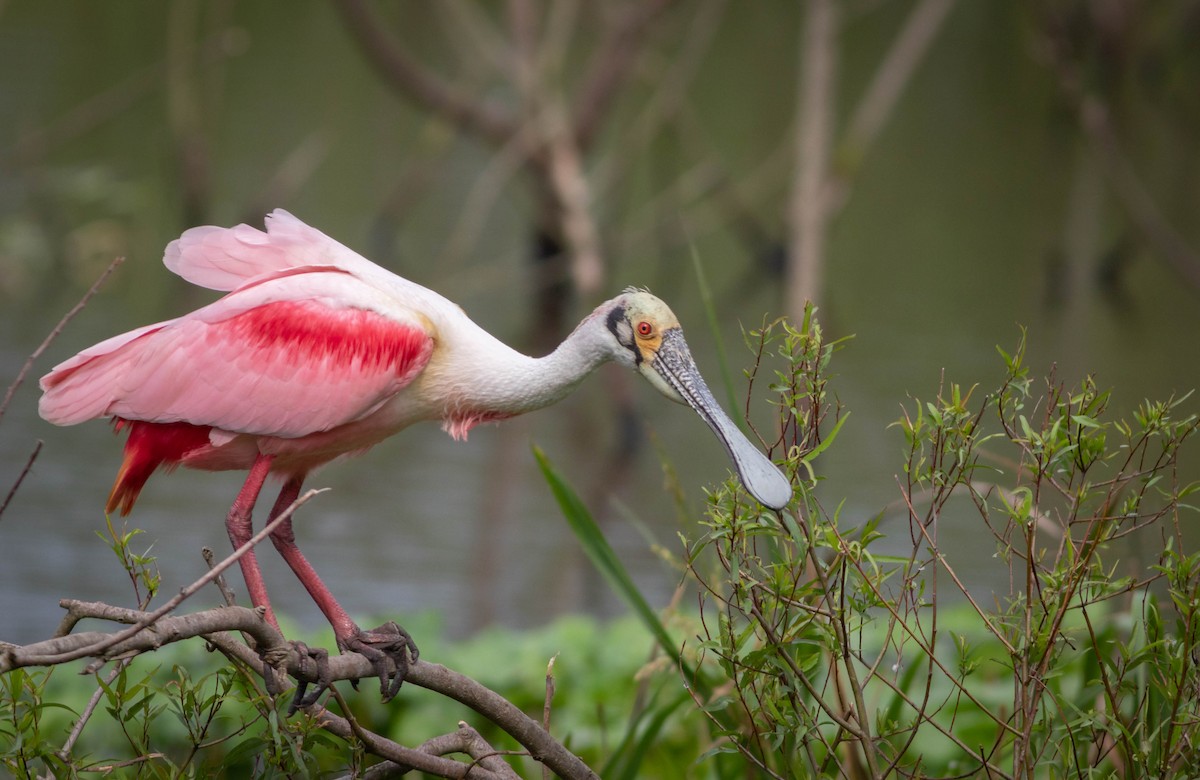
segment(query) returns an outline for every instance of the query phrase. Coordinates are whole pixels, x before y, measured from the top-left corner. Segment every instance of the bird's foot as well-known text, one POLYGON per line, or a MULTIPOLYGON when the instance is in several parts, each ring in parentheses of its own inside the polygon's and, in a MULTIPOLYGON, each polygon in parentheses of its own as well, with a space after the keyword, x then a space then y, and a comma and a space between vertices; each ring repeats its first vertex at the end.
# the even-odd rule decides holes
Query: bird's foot
POLYGON ((276 697, 285 690, 287 673, 286 668, 290 654, 290 648, 284 644, 267 650, 259 650, 259 656, 262 662, 262 674, 268 696, 276 697))
POLYGON ((372 630, 359 629, 339 644, 343 650, 356 652, 367 658, 380 682, 380 688, 383 701, 388 702, 397 694, 412 664, 418 660, 419 650, 409 633, 394 622, 390 621, 372 630))
POLYGON ((332 679, 328 661, 329 657, 328 651, 322 648, 311 648, 301 641, 293 641, 291 644, 299 659, 296 690, 288 711, 289 717, 297 711, 316 703, 322 693, 332 685, 332 679), (311 694, 305 695, 311 678, 315 680, 316 688, 311 694))

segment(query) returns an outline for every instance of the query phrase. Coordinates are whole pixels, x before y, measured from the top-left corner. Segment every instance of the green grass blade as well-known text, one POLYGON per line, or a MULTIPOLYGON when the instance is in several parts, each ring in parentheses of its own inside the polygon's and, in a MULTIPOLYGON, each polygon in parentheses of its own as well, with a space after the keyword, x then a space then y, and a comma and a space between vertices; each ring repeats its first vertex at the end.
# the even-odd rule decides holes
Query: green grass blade
POLYGON ((677 666, 681 663, 679 647, 640 592, 589 512, 572 488, 557 474, 541 449, 535 446, 533 452, 539 466, 565 518, 578 539, 586 554, 615 592, 634 612, 677 666))
POLYGON ((683 705, 692 700, 687 693, 679 695, 673 700, 663 703, 657 703, 657 692, 654 701, 634 718, 621 744, 601 770, 600 776, 612 780, 636 780, 641 774, 642 765, 651 748, 656 744, 659 736, 668 718, 683 705))
POLYGON ((713 299, 699 255, 694 245, 690 245, 691 253, 701 297, 711 334, 716 350, 721 381, 727 396, 727 405, 735 422, 744 430, 746 426, 743 411, 737 400, 735 386, 726 355, 713 299))

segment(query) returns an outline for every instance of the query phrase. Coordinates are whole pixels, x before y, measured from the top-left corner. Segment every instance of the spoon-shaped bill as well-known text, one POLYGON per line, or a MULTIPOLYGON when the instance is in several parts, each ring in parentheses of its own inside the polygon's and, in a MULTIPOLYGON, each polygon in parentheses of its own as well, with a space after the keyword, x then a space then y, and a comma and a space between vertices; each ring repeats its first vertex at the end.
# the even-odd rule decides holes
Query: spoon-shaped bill
POLYGON ((653 368, 682 399, 699 414, 723 443, 745 488, 763 505, 776 510, 784 508, 792 499, 792 485, 779 468, 745 437, 716 401, 696 367, 680 329, 674 328, 664 332, 662 343, 653 362, 653 368))

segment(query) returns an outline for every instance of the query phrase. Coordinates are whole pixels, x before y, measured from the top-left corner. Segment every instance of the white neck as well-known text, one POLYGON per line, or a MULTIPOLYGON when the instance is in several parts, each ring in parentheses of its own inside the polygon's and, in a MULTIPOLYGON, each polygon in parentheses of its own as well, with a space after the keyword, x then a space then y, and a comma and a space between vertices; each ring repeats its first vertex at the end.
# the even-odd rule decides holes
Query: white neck
POLYGON ((455 333, 442 360, 435 359, 425 373, 434 384, 431 395, 449 401, 446 416, 469 415, 504 417, 516 415, 544 407, 565 397, 602 363, 613 358, 605 338, 607 334, 603 321, 594 315, 584 320, 569 337, 550 354, 540 358, 529 357, 512 349, 474 325, 455 333))

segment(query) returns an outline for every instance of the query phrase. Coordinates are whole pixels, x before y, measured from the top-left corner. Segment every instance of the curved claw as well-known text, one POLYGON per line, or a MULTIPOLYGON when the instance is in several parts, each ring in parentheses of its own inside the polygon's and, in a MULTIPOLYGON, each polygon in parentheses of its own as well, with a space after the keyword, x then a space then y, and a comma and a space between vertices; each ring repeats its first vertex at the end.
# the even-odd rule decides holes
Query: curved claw
POLYGON ((380 682, 381 695, 384 702, 390 701, 397 694, 410 667, 419 657, 419 649, 409 633, 394 622, 390 621, 374 629, 364 631, 360 629, 341 643, 344 650, 356 652, 367 658, 380 682))
POLYGON ((333 684, 328 661, 329 656, 328 651, 322 648, 311 648, 301 641, 293 641, 292 644, 300 659, 300 667, 296 691, 288 710, 289 717, 298 710, 315 704, 323 692, 333 684), (316 689, 309 695, 305 695, 309 684, 308 677, 315 677, 316 689))

